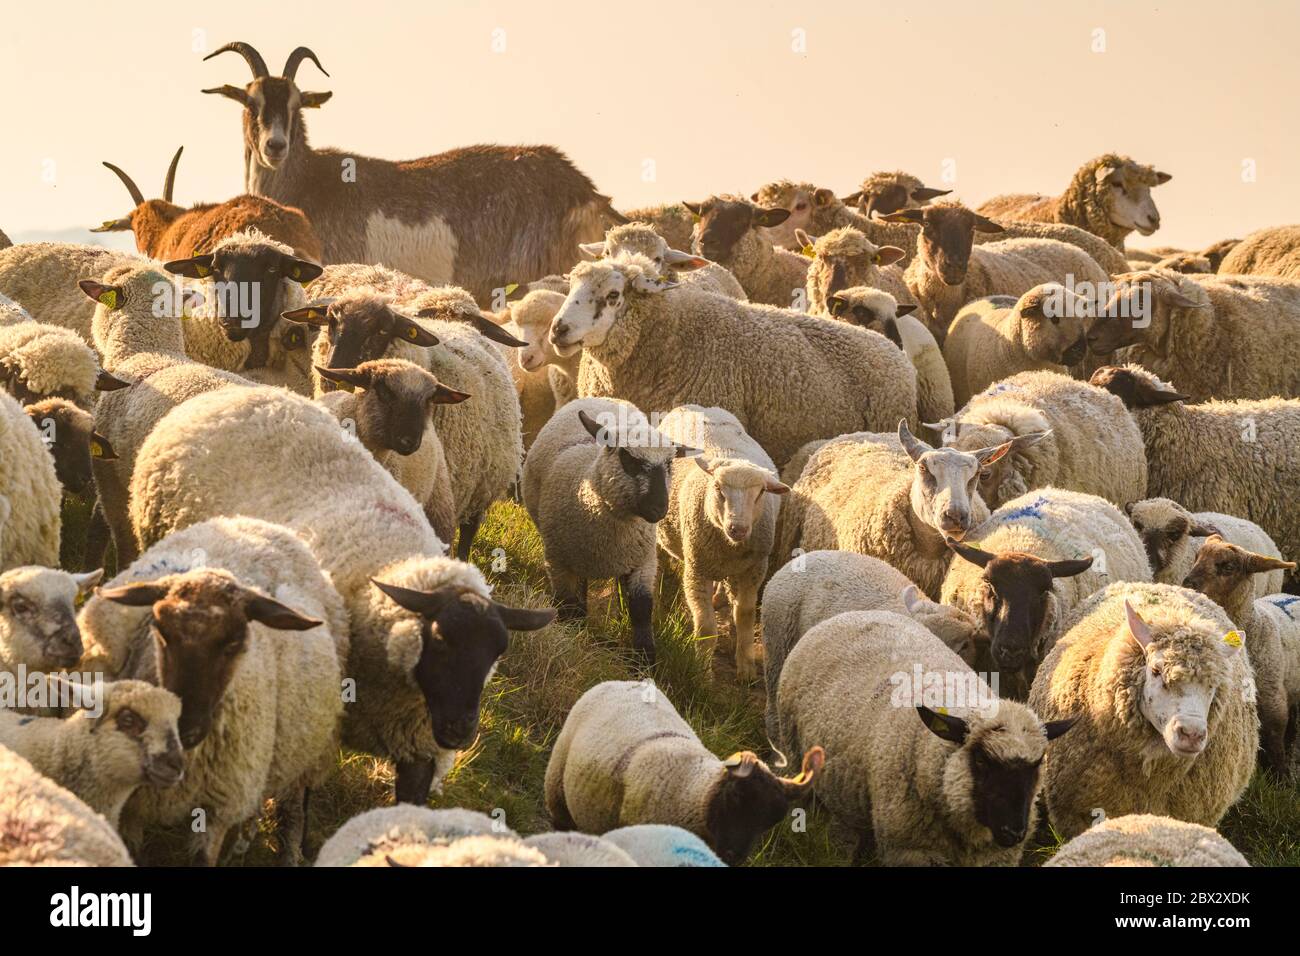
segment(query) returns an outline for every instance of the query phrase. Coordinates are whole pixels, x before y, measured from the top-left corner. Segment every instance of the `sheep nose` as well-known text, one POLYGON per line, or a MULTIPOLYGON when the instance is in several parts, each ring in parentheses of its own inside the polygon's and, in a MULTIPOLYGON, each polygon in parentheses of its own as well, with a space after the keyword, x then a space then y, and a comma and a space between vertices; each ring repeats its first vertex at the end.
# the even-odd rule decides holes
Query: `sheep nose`
POLYGON ((1022 826, 1004 826, 997 827, 995 834, 996 843, 1004 847, 1014 846, 1023 840, 1026 834, 1026 829, 1022 826))
POLYGON ((557 322, 552 326, 551 333, 552 340, 562 338, 568 334, 569 330, 569 326, 564 322, 557 322))
POLYGON ((963 511, 952 508, 946 508, 940 513, 940 529, 958 539, 962 538, 967 530, 968 515, 963 511))
POLYGON ((1189 724, 1178 722, 1176 726, 1176 738, 1179 744, 1189 750, 1203 750, 1207 734, 1206 728, 1199 724, 1189 724))
POLYGON ((736 524, 728 524, 726 531, 727 536, 734 542, 742 542, 749 537, 751 529, 747 526, 736 524))

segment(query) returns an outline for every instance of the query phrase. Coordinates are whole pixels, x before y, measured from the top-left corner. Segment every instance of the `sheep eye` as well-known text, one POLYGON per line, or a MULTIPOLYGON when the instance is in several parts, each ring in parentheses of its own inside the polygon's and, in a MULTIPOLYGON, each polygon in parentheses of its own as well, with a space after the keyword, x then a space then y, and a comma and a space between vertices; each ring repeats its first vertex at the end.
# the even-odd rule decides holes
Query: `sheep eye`
POLYGON ((23 598, 19 597, 14 597, 11 601, 11 608, 15 613, 24 614, 31 613, 34 609, 32 603, 23 598))
POLYGON ((606 296, 606 302, 611 305, 613 305, 617 303, 620 297, 620 293, 616 291, 611 291, 606 296))
POLYGON ((128 708, 124 708, 117 713, 115 717, 117 728, 131 736, 137 736, 144 731, 144 720, 134 711, 128 708))
POLYGON ((985 481, 989 480, 991 478, 992 474, 991 470, 985 469, 980 471, 979 476, 978 476, 980 480, 985 481))

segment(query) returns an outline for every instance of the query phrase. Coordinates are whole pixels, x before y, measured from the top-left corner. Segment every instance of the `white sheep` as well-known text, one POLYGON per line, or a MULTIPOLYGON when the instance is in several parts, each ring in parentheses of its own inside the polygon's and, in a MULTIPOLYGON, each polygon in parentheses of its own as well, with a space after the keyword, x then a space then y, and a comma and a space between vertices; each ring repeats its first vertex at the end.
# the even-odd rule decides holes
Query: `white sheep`
POLYGON ((182 779, 184 768, 178 729, 182 701, 173 693, 143 681, 124 680, 81 685, 58 678, 52 680, 63 712, 72 711, 68 717, 23 716, 12 710, 0 708, 0 748, 7 748, 30 762, 34 768, 68 789, 117 828, 123 807, 134 792, 148 784, 166 788, 174 786, 182 779))
POLYGON ((906 576, 878 558, 846 551, 816 550, 795 556, 769 579, 763 591, 763 639, 766 698, 765 718, 769 739, 777 738, 777 692, 782 667, 792 648, 814 625, 846 611, 886 610, 909 616, 925 626, 968 665, 975 665, 978 623, 963 610, 928 600, 906 576))
POLYGON ((864 286, 890 293, 899 304, 913 307, 912 311, 921 322, 928 325, 930 318, 917 304, 906 284, 903 269, 897 264, 905 255, 904 249, 873 244, 861 231, 852 227, 841 227, 819 237, 810 236, 800 228, 794 233, 804 255, 810 258, 806 280, 807 310, 813 314, 836 315, 831 301, 835 295, 853 287, 864 286))
POLYGON ((1109 818, 1136 812, 1154 813, 1213 827, 1245 790, 1254 768, 1259 737, 1250 663, 1228 616, 1207 597, 1185 589, 1161 584, 1119 582, 1095 593, 1074 611, 1064 633, 1038 669, 1028 702, 1045 719, 1077 715, 1078 723, 1071 734, 1049 747, 1044 775, 1044 796, 1051 825, 1068 840, 1086 830, 1102 814, 1109 818))
MULTIPOLYGON (((509 363, 519 399, 522 421, 522 439, 525 450, 529 449, 541 429, 560 406, 576 397, 578 366, 582 355, 577 348, 570 355, 561 357, 549 343, 549 328, 553 317, 565 300, 564 292, 539 289, 529 292, 519 301, 510 303, 497 317, 507 332, 525 343, 509 363)), ((563 287, 567 293, 567 280, 563 287)))
POLYGON ((695 286, 740 300, 747 298, 744 288, 730 271, 718 264, 672 247, 654 228, 643 223, 634 222, 612 227, 601 242, 579 244, 584 257, 595 260, 634 254, 646 256, 662 274, 676 273, 683 284, 695 286))
POLYGON ((27 760, 0 745, 0 777, 5 783, 0 789, 0 867, 21 866, 90 866, 125 867, 133 865, 128 851, 112 825, 73 794, 36 770, 27 760))
POLYGON ((967 451, 1016 439, 1017 448, 987 470, 980 478, 980 493, 992 508, 1037 488, 1050 486, 1097 495, 1119 506, 1145 496, 1148 478, 1146 458, 1141 432, 1123 411, 1123 403, 1101 389, 1049 370, 1017 373, 973 396, 948 422, 942 422, 944 445, 967 451))
POLYGON ((609 831, 601 838, 623 849, 640 867, 722 867, 726 866, 707 844, 694 834, 680 827, 664 824, 638 824, 609 831))
POLYGON ((826 756, 820 747, 811 747, 804 756, 801 774, 792 779, 779 778, 749 750, 723 760, 713 755, 659 689, 649 682, 606 681, 588 690, 571 709, 556 740, 545 776, 546 808, 555 827, 599 834, 628 824, 663 823, 679 826, 699 836, 729 865, 745 860, 755 840, 787 815, 792 802, 808 794, 826 756))
POLYGON ((369 810, 348 820, 322 847, 315 867, 343 867, 546 866, 551 864, 538 849, 525 845, 513 831, 483 814, 458 808, 438 810, 406 805, 369 810))
MULTIPOLYGON (((1210 535, 1218 534, 1225 540, 1248 551, 1276 559, 1283 557, 1273 539, 1255 522, 1232 515, 1215 512, 1192 512, 1168 498, 1157 497, 1125 503, 1124 510, 1145 544, 1155 583, 1181 584, 1193 565, 1198 550, 1210 535)), ((1283 591, 1285 575, 1281 568, 1252 575, 1254 597, 1260 598, 1283 591)))
POLYGON ((991 660, 991 667, 975 666, 999 672, 1001 694, 1024 700, 1039 664, 1054 643, 1072 609, 1097 590, 1114 581, 1151 581, 1151 573, 1142 541, 1119 509, 1099 497, 1055 488, 1042 488, 1004 503, 960 542, 949 543, 959 557, 951 563, 939 593, 942 602, 961 609, 979 623, 991 660))
POLYGON ((1053 867, 1246 867, 1250 864, 1227 840, 1211 828, 1163 816, 1141 813, 1135 813, 1104 820, 1075 837, 1059 849, 1044 866, 1053 867))
POLYGON ((191 836, 191 855, 208 866, 217 863, 228 830, 258 816, 265 799, 275 798, 282 825, 282 862, 300 861, 306 789, 321 782, 336 760, 343 705, 340 688, 347 655, 347 621, 342 601, 306 544, 287 528, 254 518, 220 518, 186 527, 151 547, 86 603, 79 616, 87 648, 86 660, 113 675, 157 682, 181 696, 180 736, 186 748, 186 780, 172 791, 140 793, 127 808, 126 817, 136 834, 146 827, 188 825, 197 806, 205 809, 205 829, 191 836))
POLYGON ((524 839, 523 844, 542 853, 550 864, 562 867, 633 867, 639 865, 626 851, 601 837, 583 833, 570 831, 541 833, 524 839))
POLYGON ((551 341, 559 351, 582 346, 579 394, 622 398, 649 413, 688 404, 728 409, 776 463, 784 463, 804 442, 868 428, 892 428, 899 419, 916 416, 915 372, 903 354, 884 337, 831 320, 739 301, 664 281, 643 256, 576 265, 571 273, 571 291, 551 327, 551 341))
POLYGON ((723 409, 686 405, 672 410, 659 421, 658 430, 676 444, 701 450, 704 454, 673 466, 667 514, 657 527, 658 545, 669 555, 682 562, 682 587, 697 638, 718 634, 712 599, 715 585, 724 584, 730 597, 737 677, 743 683, 757 677, 754 631, 758 592, 767 573, 781 499, 790 489, 778 480, 774 462, 746 432, 736 417, 723 409))
POLYGON ((0 327, 0 375, 4 389, 25 405, 50 397, 69 399, 84 407, 91 407, 97 389, 108 390, 127 384, 100 369, 97 357, 89 345, 73 331, 63 327, 30 321, 0 327))
POLYGON ((132 485, 132 522, 141 544, 150 545, 176 529, 217 516, 242 514, 284 524, 304 538, 343 598, 350 624, 347 676, 355 682, 355 701, 346 708, 343 739, 349 746, 396 760, 398 800, 424 803, 432 785, 450 770, 457 751, 476 738, 481 691, 508 643, 508 630, 537 630, 552 621, 555 612, 514 608, 493 601, 485 578, 475 567, 442 557, 446 547, 429 526, 420 506, 357 441, 349 441, 333 416, 312 401, 280 389, 261 387, 198 395, 162 420, 142 446, 132 485), (428 645, 437 640, 438 668, 421 667, 428 645))
POLYGON ((15 673, 21 665, 29 672, 51 671, 74 666, 82 657, 84 646, 76 618, 76 607, 90 592, 102 577, 102 569, 80 575, 49 568, 30 566, 10 569, 0 574, 0 672, 15 673))
POLYGON ((72 329, 87 343, 93 345, 91 326, 95 307, 77 288, 81 280, 100 280, 109 271, 116 268, 145 265, 150 261, 138 255, 97 246, 68 243, 41 242, 20 244, 0 252, 0 293, 20 303, 36 321, 72 329))
POLYGON ((616 578, 627 599, 635 649, 652 661, 656 652, 652 623, 654 585, 657 567, 656 524, 665 517, 669 504, 668 473, 672 460, 686 451, 652 428, 644 415, 631 404, 610 399, 587 398, 570 403, 543 428, 524 463, 523 501, 541 536, 553 594, 562 617, 579 619, 587 614, 587 584, 592 579, 616 578))
POLYGON ((41 433, 19 403, 7 393, 0 393, 0 495, 6 498, 10 507, 9 517, 4 526, 3 548, 0 552, 0 571, 26 565, 59 566, 61 525, 61 487, 56 475, 53 457, 46 448, 41 433))
POLYGON ((816 795, 834 817, 859 835, 857 858, 863 859, 874 848, 884 865, 1016 865, 1035 822, 1040 765, 1050 742, 1071 728, 1071 718, 1044 723, 1026 706, 999 698, 979 676, 919 623, 888 611, 846 612, 819 623, 803 636, 784 664, 778 691, 779 746, 793 750, 811 740, 826 740, 827 761, 816 795))

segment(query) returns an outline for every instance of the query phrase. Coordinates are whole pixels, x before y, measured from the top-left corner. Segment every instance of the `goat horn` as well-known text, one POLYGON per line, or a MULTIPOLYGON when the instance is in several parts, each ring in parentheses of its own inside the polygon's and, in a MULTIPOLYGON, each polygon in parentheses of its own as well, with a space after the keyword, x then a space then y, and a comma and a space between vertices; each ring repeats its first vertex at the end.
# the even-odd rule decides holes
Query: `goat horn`
POLYGON ((269 71, 263 58, 258 51, 249 44, 242 41, 236 41, 227 44, 205 57, 204 61, 211 59, 227 51, 234 51, 240 54, 247 62, 255 78, 261 78, 269 76, 269 71))
POLYGON ((172 160, 166 175, 164 184, 162 197, 165 202, 172 202, 174 183, 179 160, 183 151, 183 145, 177 151, 172 160))
POLYGON ((309 58, 324 75, 329 76, 328 72, 324 70, 313 51, 306 47, 298 47, 288 56, 281 77, 293 81, 298 67, 303 59, 309 58))
POLYGON ((103 165, 115 173, 127 188, 136 207, 146 202, 140 190, 128 175, 119 167, 104 160, 103 165))

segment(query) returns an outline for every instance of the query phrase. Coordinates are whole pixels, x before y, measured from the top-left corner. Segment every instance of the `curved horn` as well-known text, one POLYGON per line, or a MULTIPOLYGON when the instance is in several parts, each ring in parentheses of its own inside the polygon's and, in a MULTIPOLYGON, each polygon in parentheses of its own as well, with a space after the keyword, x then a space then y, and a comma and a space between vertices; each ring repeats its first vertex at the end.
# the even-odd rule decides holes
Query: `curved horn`
POLYGON ((182 145, 178 149, 171 162, 167 172, 164 184, 162 197, 165 202, 172 203, 173 192, 175 177, 179 161, 184 148, 182 145))
POLYGON ((119 167, 104 160, 103 165, 115 173, 127 188, 135 205, 139 206, 146 202, 140 190, 129 176, 119 167))
POLYGON ((299 46, 289 55, 282 72, 282 77, 290 81, 294 80, 297 68, 304 59, 310 59, 324 75, 329 76, 328 72, 321 65, 313 51, 306 47, 299 46))
POLYGON ((242 41, 237 41, 226 44, 202 59, 206 61, 228 51, 238 52, 247 62, 255 78, 261 78, 269 76, 269 71, 263 58, 250 44, 242 41))

